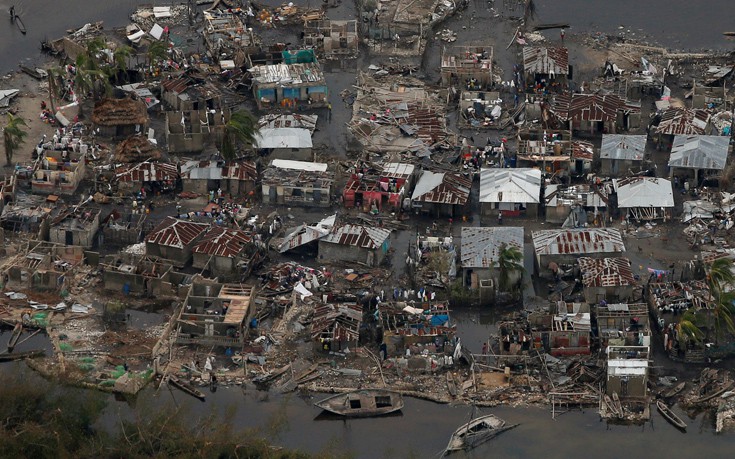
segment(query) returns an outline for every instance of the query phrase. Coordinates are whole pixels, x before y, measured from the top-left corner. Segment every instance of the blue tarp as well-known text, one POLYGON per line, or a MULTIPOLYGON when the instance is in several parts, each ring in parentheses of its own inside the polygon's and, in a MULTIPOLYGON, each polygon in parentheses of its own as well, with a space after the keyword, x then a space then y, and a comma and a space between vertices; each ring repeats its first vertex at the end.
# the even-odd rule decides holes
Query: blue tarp
POLYGON ((439 326, 444 324, 448 322, 449 320, 449 316, 447 315, 436 315, 432 316, 431 321, 432 326, 439 326))

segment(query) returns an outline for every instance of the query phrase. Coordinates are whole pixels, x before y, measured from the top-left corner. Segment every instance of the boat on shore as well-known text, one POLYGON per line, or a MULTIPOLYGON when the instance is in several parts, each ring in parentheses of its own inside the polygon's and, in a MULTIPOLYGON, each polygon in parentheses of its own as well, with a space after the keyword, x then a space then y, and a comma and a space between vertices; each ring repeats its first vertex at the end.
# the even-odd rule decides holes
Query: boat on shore
POLYGON ((400 393, 387 390, 377 389, 365 389, 335 395, 327 398, 315 403, 316 406, 326 411, 345 417, 371 417, 384 415, 398 411, 402 409, 404 405, 403 397, 400 393))
POLYGON ((181 380, 175 376, 169 374, 168 378, 168 382, 175 387, 184 392, 194 397, 204 401, 206 397, 204 393, 195 388, 188 383, 181 380))
POLYGON ((19 65, 20 69, 25 73, 34 78, 40 80, 44 79, 48 76, 48 72, 46 70, 39 68, 33 68, 22 65, 19 65))
POLYGON ((23 332, 23 325, 21 322, 17 322, 14 327, 10 338, 8 343, 7 350, 11 354, 17 344, 23 332))
POLYGON ((656 404, 658 410, 665 419, 674 426, 682 430, 686 430, 687 424, 673 412, 669 406, 661 400, 657 400, 656 404))
POLYGON ((518 426, 516 425, 506 425, 506 422, 493 414, 477 417, 459 427, 451 436, 448 444, 442 455, 447 455, 453 452, 462 450, 466 451, 472 449, 502 433, 518 426))
POLYGON ((683 382, 679 384, 662 393, 662 397, 666 398, 670 398, 675 396, 682 392, 685 388, 686 386, 686 382, 683 382))
POLYGON ((28 351, 16 353, 8 353, 0 354, 0 362, 4 362, 32 358, 40 357, 45 355, 45 350, 31 350, 33 351, 28 351))

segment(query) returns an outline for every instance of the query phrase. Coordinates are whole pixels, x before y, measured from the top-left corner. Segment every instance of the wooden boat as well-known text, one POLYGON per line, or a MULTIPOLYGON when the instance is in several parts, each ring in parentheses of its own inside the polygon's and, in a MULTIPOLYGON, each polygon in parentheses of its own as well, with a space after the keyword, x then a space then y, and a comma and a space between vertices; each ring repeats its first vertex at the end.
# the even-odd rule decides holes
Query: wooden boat
POLYGON ((621 418, 624 414, 624 412, 621 401, 617 393, 618 392, 613 392, 612 399, 615 406, 616 412, 620 413, 621 418))
POLYGON ((350 417, 370 417, 383 415, 395 412, 400 410, 405 406, 401 393, 386 390, 376 389, 364 389, 335 395, 327 398, 315 403, 316 406, 324 410, 341 416, 350 417))
POLYGON ((603 400, 607 407, 609 412, 615 417, 619 417, 618 418, 622 417, 622 412, 618 411, 617 407, 610 396, 604 393, 603 400))
POLYGON ((656 404, 658 410, 664 418, 676 427, 682 430, 686 430, 687 424, 682 421, 671 409, 668 405, 667 405, 661 400, 657 400, 656 404))
POLYGON ((25 35, 27 32, 27 30, 22 20, 19 15, 15 14, 14 21, 20 32, 25 35))
POLYGON ((735 37, 735 32, 723 32, 723 35, 731 37, 735 37))
POLYGON ((36 79, 41 80, 47 78, 48 74, 44 69, 38 68, 31 68, 26 66, 20 65, 20 69, 25 73, 36 79))
POLYGON ((0 362, 4 362, 24 359, 31 358, 41 357, 45 354, 45 350, 34 350, 30 351, 15 353, 8 353, 0 354, 0 362))
POLYGON ((682 392, 685 388, 686 386, 686 382, 683 382, 679 384, 662 393, 662 397, 666 398, 670 398, 675 396, 682 392))
POLYGON ((461 426, 453 433, 445 450, 444 455, 461 450, 470 450, 491 439, 503 432, 512 429, 518 425, 507 426, 505 421, 491 414, 474 418, 467 423, 461 426))
POLYGON ((203 401, 205 400, 205 394, 192 386, 190 384, 183 381, 172 375, 168 375, 168 380, 169 384, 190 395, 203 401))
POLYGON ((447 387, 449 394, 453 397, 457 397, 458 393, 457 385, 453 376, 450 371, 446 373, 446 379, 447 387))
POLYGON ((700 397, 696 399, 691 402, 693 404, 699 404, 707 402, 721 395, 726 391, 733 387, 733 383, 731 382, 710 394, 700 397))
POLYGON ((17 322, 14 327, 10 338, 8 344, 7 350, 10 354, 17 344, 23 331, 23 325, 21 322, 17 322))

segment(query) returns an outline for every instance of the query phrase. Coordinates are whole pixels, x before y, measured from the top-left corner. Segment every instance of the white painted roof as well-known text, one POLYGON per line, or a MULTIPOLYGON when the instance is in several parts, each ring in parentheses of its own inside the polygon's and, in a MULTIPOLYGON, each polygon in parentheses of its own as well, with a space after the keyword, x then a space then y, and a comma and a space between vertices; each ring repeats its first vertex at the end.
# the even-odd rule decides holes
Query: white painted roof
POLYGON ((301 128, 261 128, 259 133, 255 138, 257 147, 263 149, 292 148, 312 148, 312 140, 310 130, 301 128))
POLYGON ((441 172, 423 171, 415 187, 413 192, 412 199, 416 199, 434 189, 439 186, 442 182, 445 174, 441 172))
POLYGON ((324 163, 320 163, 304 161, 288 160, 279 159, 275 159, 271 162, 271 166, 282 169, 298 170, 312 172, 324 172, 328 169, 328 164, 324 163))
POLYGON ((623 208, 652 207, 674 207, 674 202, 673 191, 671 181, 662 178, 646 177, 632 177, 613 181, 618 197, 618 207, 623 208))
POLYGON ((527 168, 491 168, 489 169, 482 169, 480 173, 480 202, 490 202, 494 203, 498 202, 519 203, 539 203, 541 184, 541 172, 539 169, 527 168))
POLYGON ((504 244, 515 246, 523 253, 523 243, 524 231, 523 227, 504 227, 462 227, 460 248, 461 256, 461 263, 463 268, 486 268, 493 267, 498 260, 501 247, 504 244))
POLYGON ((730 136, 677 135, 674 140, 668 165, 673 167, 718 170, 723 170, 726 166, 730 136))
POLYGON ((609 134, 603 134, 600 155, 600 159, 627 160, 643 160, 647 139, 647 135, 631 135, 609 134))

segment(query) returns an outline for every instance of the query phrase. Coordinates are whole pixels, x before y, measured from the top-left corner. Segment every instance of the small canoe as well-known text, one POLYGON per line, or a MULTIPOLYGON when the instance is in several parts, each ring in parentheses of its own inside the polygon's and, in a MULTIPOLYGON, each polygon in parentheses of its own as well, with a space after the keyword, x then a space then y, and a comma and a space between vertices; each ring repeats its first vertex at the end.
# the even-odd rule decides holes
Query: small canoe
POLYGON ((477 417, 462 425, 453 433, 445 450, 444 455, 448 454, 455 451, 463 450, 467 451, 476 447, 483 443, 488 441, 503 432, 512 429, 518 425, 507 426, 505 421, 493 415, 488 415, 477 417))
POLYGON ((27 32, 27 30, 21 18, 16 13, 14 20, 20 32, 25 35, 27 32))
POLYGON ((447 388, 449 393, 451 397, 455 397, 459 394, 458 393, 457 385, 453 376, 451 372, 447 372, 446 375, 447 388))
POLYGON ((731 37, 735 37, 735 32, 723 32, 723 35, 731 37))
POLYGON ((315 403, 316 406, 324 410, 341 416, 350 417, 371 417, 384 415, 401 410, 405 406, 401 393, 379 389, 364 389, 335 395, 327 398, 315 403))
POLYGON ((733 383, 728 383, 728 384, 715 391, 710 394, 700 397, 690 402, 695 405, 707 402, 721 395, 726 391, 730 389, 733 385, 733 383))
POLYGON ((683 382, 679 384, 662 393, 663 398, 670 398, 675 396, 682 392, 685 388, 686 386, 686 382, 683 382))
POLYGON ((673 425, 678 428, 682 430, 686 430, 687 424, 682 421, 671 409, 668 405, 667 405, 661 400, 657 400, 656 404, 658 410, 665 419, 673 425))
POLYGON ((612 399, 609 395, 605 394, 604 393, 603 400, 607 407, 609 412, 615 417, 619 417, 618 418, 622 417, 622 413, 618 411, 618 410, 612 399))
POLYGON ((49 75, 44 69, 38 68, 31 68, 26 66, 20 65, 20 69, 25 73, 36 79, 40 80, 45 78, 49 75))
POLYGON ((23 324, 19 321, 14 327, 10 338, 8 344, 8 352, 12 352, 17 344, 23 332, 23 324))
POLYGON ((168 376, 168 382, 175 387, 184 392, 190 395, 203 401, 205 400, 205 394, 192 386, 188 383, 183 381, 172 375, 168 376))

